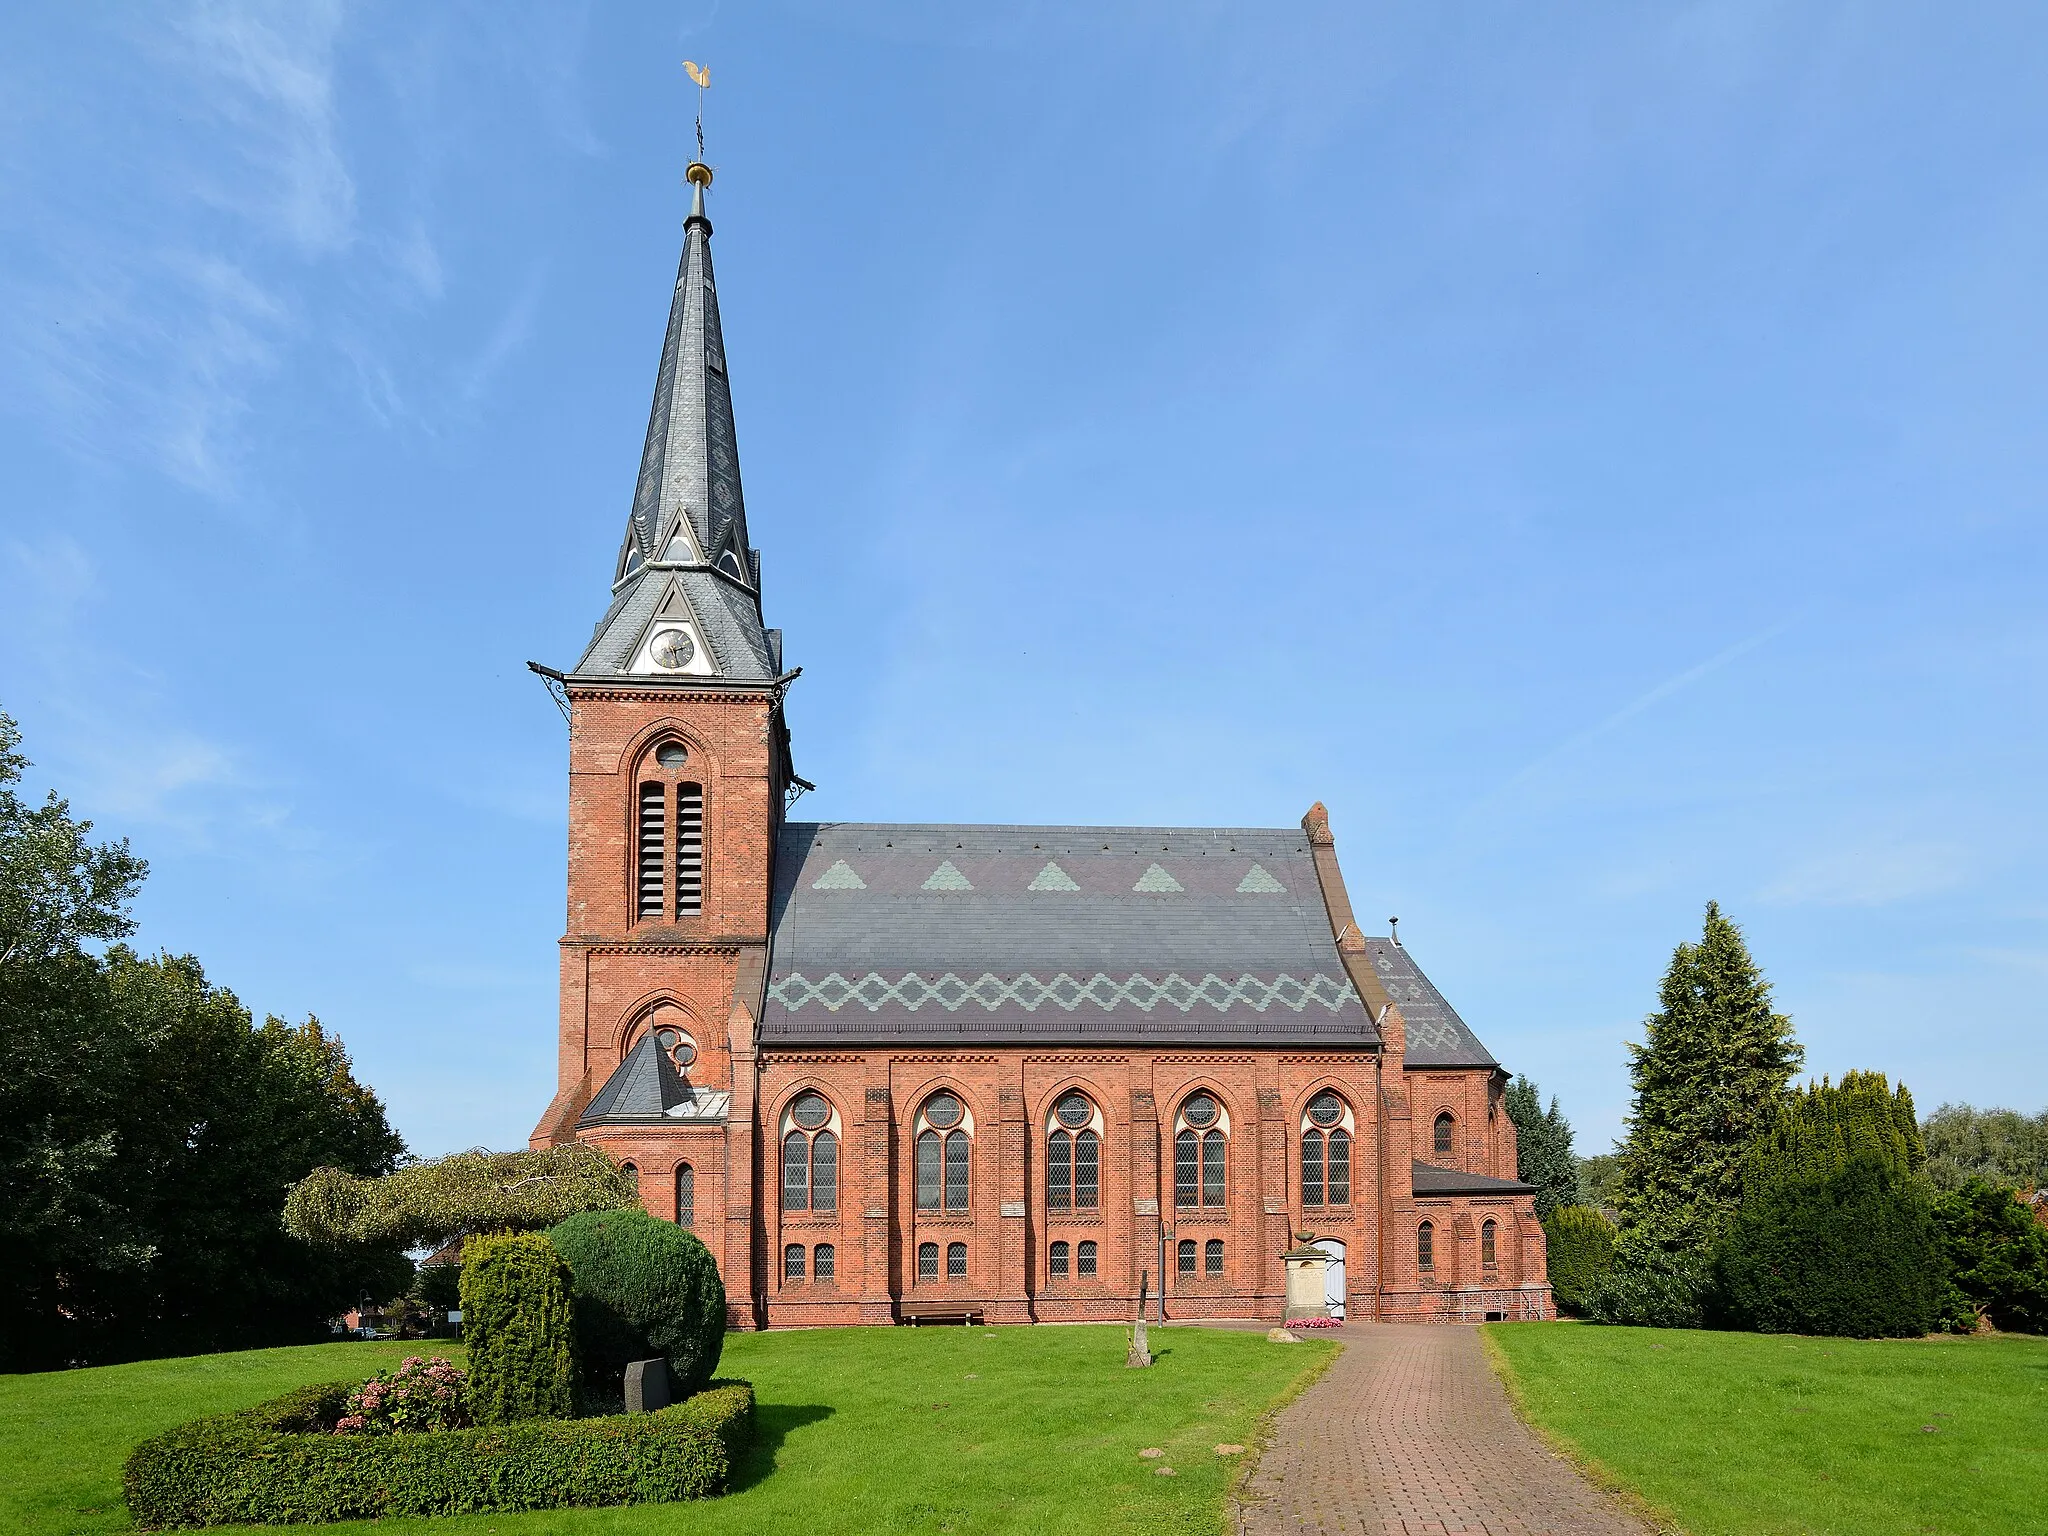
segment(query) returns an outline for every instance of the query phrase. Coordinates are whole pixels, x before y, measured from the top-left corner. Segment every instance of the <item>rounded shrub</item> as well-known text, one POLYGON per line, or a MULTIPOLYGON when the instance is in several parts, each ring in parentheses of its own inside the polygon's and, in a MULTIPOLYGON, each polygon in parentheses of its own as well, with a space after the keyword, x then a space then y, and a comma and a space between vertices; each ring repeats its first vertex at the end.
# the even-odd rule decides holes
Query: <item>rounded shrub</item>
POLYGON ((579 1340, 585 1351, 587 1382, 608 1396, 617 1391, 628 1361, 655 1355, 667 1356, 677 1397, 704 1390, 722 1354, 726 1317, 726 1297, 715 1262, 704 1244, 689 1230, 636 1209, 582 1213, 559 1223, 547 1234, 571 1270, 579 1340))
POLYGON ((1756 1331, 1856 1337, 1917 1336, 1934 1328, 1946 1290, 1947 1263, 1925 1182, 1872 1153, 1858 1151, 1833 1168, 1781 1177, 1753 1193, 1731 1218, 1716 1247, 1715 1264, 1722 1302, 1732 1323, 1756 1331))
POLYGON ((476 1422, 486 1425, 574 1415, 577 1377, 574 1324, 568 1266, 544 1233, 517 1233, 472 1238, 465 1247, 460 1283, 464 1336, 469 1352, 468 1407, 476 1422))
POLYGON ((1548 1272, 1557 1306, 1573 1316, 1584 1316, 1590 1296, 1613 1262, 1616 1234, 1614 1224, 1596 1209, 1578 1204, 1557 1209, 1544 1224, 1548 1249, 1548 1272))

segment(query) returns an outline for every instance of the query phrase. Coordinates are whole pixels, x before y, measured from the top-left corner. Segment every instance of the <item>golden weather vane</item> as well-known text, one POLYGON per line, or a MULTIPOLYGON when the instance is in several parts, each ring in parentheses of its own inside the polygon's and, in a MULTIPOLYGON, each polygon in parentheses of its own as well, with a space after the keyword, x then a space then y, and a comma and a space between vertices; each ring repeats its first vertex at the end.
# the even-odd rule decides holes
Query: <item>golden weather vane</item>
POLYGON ((699 101, 696 120, 696 133, 699 162, 704 159, 703 110, 704 93, 710 83, 710 73, 708 67, 702 67, 693 61, 685 60, 684 67, 688 76, 699 89, 699 101))

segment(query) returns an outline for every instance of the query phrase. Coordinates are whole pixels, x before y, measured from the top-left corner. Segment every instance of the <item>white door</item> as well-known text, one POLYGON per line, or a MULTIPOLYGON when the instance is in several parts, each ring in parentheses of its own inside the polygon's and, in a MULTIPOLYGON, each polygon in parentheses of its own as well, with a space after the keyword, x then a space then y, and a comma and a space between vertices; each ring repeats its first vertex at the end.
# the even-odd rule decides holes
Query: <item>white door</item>
POLYGON ((1325 1296, 1329 1315, 1339 1321, 1345 1318, 1345 1246, 1340 1240, 1325 1238, 1316 1241, 1313 1245, 1327 1256, 1325 1275, 1325 1296))

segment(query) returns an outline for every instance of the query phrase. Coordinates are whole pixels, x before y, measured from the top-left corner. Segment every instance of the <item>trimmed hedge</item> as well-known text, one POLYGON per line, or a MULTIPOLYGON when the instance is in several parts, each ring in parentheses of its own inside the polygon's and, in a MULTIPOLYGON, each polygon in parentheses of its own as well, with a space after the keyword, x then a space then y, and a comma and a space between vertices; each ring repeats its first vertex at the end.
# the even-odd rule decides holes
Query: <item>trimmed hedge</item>
POLYGON ((1833 1171, 1797 1170, 1748 1200, 1730 1221, 1716 1252, 1717 1273, 1728 1316, 1739 1326, 1761 1332, 1854 1337, 1917 1336, 1931 1331, 1939 1317, 1947 1265, 1924 1179, 1900 1171, 1876 1152, 1857 1151, 1833 1171))
POLYGON ((704 1244, 689 1230, 636 1209, 579 1214, 552 1228, 547 1236, 569 1265, 575 1301, 576 1332, 589 1392, 611 1397, 621 1392, 626 1363, 654 1354, 666 1356, 679 1398, 700 1390, 711 1379, 722 1353, 726 1323, 726 1298, 717 1266, 704 1244))
POLYGON ((1591 1296, 1614 1262, 1616 1236, 1614 1224, 1598 1211, 1580 1204, 1558 1208, 1544 1223, 1547 1239, 1548 1271, 1557 1308, 1573 1316, 1584 1316, 1591 1296))
POLYGON ((662 1502, 715 1495, 725 1491, 734 1461, 752 1435, 754 1398, 750 1383, 722 1381, 700 1395, 652 1414, 544 1421, 445 1432, 368 1437, 334 1435, 330 1430, 355 1382, 310 1386, 245 1411, 191 1421, 136 1447, 124 1469, 124 1496, 137 1525, 153 1528, 249 1523, 279 1524, 407 1515, 430 1516, 662 1502))
POLYGON ((575 1340, 568 1267, 544 1233, 524 1233, 472 1238, 466 1246, 460 1281, 464 1336, 469 1348, 468 1407, 478 1424, 501 1424, 523 1419, 563 1419, 575 1412, 577 1379, 575 1340))

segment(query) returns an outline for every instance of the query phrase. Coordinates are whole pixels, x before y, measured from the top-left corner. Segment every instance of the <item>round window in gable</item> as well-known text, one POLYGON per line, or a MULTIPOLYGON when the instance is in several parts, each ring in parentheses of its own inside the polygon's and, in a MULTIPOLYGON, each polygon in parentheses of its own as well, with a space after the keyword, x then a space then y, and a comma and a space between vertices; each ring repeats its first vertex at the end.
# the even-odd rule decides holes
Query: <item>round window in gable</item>
POLYGON ((930 1126, 943 1130, 958 1125, 962 1117, 962 1108, 959 1100, 950 1093, 941 1092, 928 1101, 925 1110, 925 1119, 930 1126))
POLYGON ((1308 1117, 1316 1125, 1326 1127, 1336 1125, 1342 1120, 1343 1104, 1334 1093, 1324 1091, 1313 1098, 1308 1107, 1308 1117))
POLYGON ((1208 1127, 1218 1119, 1218 1107, 1215 1100, 1206 1093, 1199 1093, 1186 1101, 1182 1110, 1182 1117, 1188 1125, 1198 1128, 1208 1127))
POLYGON ((655 754, 656 761, 662 766, 672 768, 683 766, 688 760, 688 751, 681 743, 667 742, 658 747, 655 754))
POLYGON ((817 1093, 807 1093, 798 1098, 791 1110, 791 1117, 795 1124, 806 1130, 813 1130, 826 1124, 830 1117, 830 1110, 826 1101, 817 1093))
POLYGON ((1089 1099, 1078 1093, 1070 1093, 1060 1100, 1055 1109, 1055 1116, 1059 1123, 1070 1128, 1077 1128, 1088 1124, 1092 1117, 1093 1109, 1089 1099))

